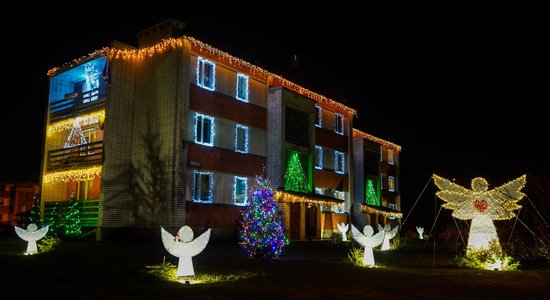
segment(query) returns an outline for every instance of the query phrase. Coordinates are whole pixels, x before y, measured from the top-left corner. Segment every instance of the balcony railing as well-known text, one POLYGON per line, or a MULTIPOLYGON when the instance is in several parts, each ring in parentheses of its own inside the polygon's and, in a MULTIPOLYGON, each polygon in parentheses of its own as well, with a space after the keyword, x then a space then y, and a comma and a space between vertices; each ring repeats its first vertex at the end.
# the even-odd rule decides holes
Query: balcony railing
POLYGON ((82 166, 102 163, 103 155, 103 140, 73 147, 57 149, 48 151, 47 169, 50 170, 61 169, 76 166, 82 166))
MULTIPOLYGON (((77 208, 79 212, 78 216, 82 227, 95 227, 99 225, 98 222, 100 218, 99 214, 101 203, 99 199, 93 199, 91 200, 77 200, 77 208)), ((43 218, 43 222, 50 225, 53 224, 64 225, 66 221, 65 216, 67 212, 70 201, 57 201, 55 202, 45 202, 43 218)))
POLYGON ((82 93, 73 93, 65 95, 65 98, 50 103, 50 122, 51 122, 69 117, 76 111, 80 112, 90 110, 98 107, 104 105, 105 93, 105 87, 82 93))

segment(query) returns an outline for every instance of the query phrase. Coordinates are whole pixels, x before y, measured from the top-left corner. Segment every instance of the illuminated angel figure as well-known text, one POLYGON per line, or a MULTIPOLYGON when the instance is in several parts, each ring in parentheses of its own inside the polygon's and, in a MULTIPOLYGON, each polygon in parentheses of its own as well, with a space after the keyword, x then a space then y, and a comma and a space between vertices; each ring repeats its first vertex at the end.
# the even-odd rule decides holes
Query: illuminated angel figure
POLYGON ((209 241, 211 229, 209 229, 193 241, 193 230, 188 226, 183 226, 177 233, 175 237, 167 231, 161 226, 161 234, 163 245, 169 253, 179 258, 178 267, 176 276, 188 276, 195 275, 192 261, 192 257, 197 255, 203 251, 209 241))
POLYGON ((375 264, 373 252, 372 248, 378 246, 383 243, 385 232, 381 231, 374 235, 374 229, 370 225, 366 225, 363 230, 362 234, 356 227, 352 225, 351 227, 352 231, 352 236, 358 243, 364 247, 364 253, 363 264, 369 266, 374 266, 375 264))
POLYGON ((347 234, 346 234, 349 228, 349 224, 343 223, 337 223, 338 230, 341 232, 342 236, 342 241, 348 241, 347 238, 347 234))
POLYGON ((377 223, 379 232, 383 231, 385 232, 384 239, 382 245, 381 250, 385 251, 390 249, 390 243, 389 245, 390 240, 394 238, 398 231, 398 226, 392 229, 390 224, 385 224, 385 227, 382 227, 379 223, 378 225, 377 223))
POLYGON ((492 220, 505 220, 510 219, 515 216, 514 211, 520 208, 517 202, 525 196, 520 190, 526 185, 526 176, 524 175, 499 187, 489 190, 487 181, 480 177, 474 178, 471 184, 472 190, 467 189, 448 180, 433 174, 435 184, 441 189, 435 194, 441 199, 446 202, 442 207, 453 210, 452 215, 459 219, 466 220, 471 219, 470 231, 468 242, 467 250, 482 249, 488 249, 490 241, 495 241, 498 245, 498 236, 492 220))
POLYGON ((27 229, 25 229, 15 226, 15 231, 20 238, 28 242, 27 249, 25 253, 26 255, 30 255, 34 254, 38 252, 36 241, 42 239, 47 233, 49 229, 49 226, 46 226, 40 229, 33 223, 32 223, 27 226, 27 229))
POLYGON ((424 229, 423 227, 417 226, 416 229, 420 239, 423 239, 423 235, 424 229))

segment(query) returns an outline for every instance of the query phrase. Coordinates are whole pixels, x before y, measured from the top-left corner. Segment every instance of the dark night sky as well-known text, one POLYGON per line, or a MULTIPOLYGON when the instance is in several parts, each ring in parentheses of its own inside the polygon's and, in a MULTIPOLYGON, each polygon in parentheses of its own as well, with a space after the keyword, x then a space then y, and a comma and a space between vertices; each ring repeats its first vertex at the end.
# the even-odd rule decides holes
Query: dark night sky
MULTIPOLYGON (((274 2, 268 14, 225 7, 178 7, 175 1, 162 13, 148 7, 133 6, 138 12, 120 14, 101 3, 93 7, 44 13, 43 17, 21 19, 28 26, 34 26, 35 30, 22 29, 17 23, 4 24, 3 36, 14 48, 3 48, 4 70, 8 78, 2 103, 2 116, 0 180, 38 180, 47 96, 47 70, 105 46, 114 38, 135 45, 134 34, 169 17, 177 18, 187 23, 187 34, 357 109, 359 114, 354 127, 401 145, 401 193, 405 209, 414 202, 432 173, 456 179, 458 183, 469 186, 470 178, 483 175, 494 187, 530 171, 550 176, 550 160, 548 149, 548 110, 542 108, 550 98, 550 29, 549 10, 540 5, 522 2, 523 6, 485 5, 479 3, 472 7, 444 6, 418 2, 366 3, 361 7, 346 5, 316 8, 323 12, 318 14, 274 2), (291 58, 295 53, 300 57, 300 66, 292 67, 291 58)), ((16 10, 13 15, 24 13, 16 10)))

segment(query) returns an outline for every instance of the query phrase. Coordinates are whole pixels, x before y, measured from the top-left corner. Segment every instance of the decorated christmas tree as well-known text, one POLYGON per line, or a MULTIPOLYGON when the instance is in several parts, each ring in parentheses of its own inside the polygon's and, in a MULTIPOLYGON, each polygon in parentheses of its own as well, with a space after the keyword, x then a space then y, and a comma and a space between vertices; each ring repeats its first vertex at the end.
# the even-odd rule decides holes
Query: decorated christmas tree
POLYGON ((292 152, 288 161, 287 168, 285 175, 285 182, 284 186, 285 190, 295 191, 300 192, 310 192, 310 190, 306 176, 302 167, 298 153, 292 152))
POLYGON ((29 223, 40 224, 40 199, 38 195, 34 195, 33 198, 33 206, 30 212, 29 217, 29 223))
POLYGON ((49 226, 48 234, 46 235, 56 238, 61 238, 65 231, 64 229, 64 225, 62 222, 63 215, 64 210, 59 204, 54 202, 49 207, 49 214, 45 214, 43 221, 43 224, 49 226))
POLYGON ((282 219, 278 214, 278 210, 277 203, 273 200, 274 193, 269 180, 261 176, 256 177, 257 184, 249 193, 248 198, 249 200, 247 206, 243 207, 241 212, 242 218, 242 228, 240 234, 240 245, 247 254, 252 257, 276 257, 280 255, 284 246, 290 243, 283 233, 282 219))
POLYGON ((366 197, 366 204, 376 206, 380 206, 380 200, 374 186, 373 181, 374 180, 368 179, 367 178, 366 197))
POLYGON ((87 141, 84 135, 82 130, 78 119, 74 119, 73 126, 67 138, 67 140, 64 146, 64 148, 68 148, 77 146, 85 144, 87 144, 87 141))
POLYGON ((65 231, 64 229, 65 236, 79 236, 82 232, 81 233, 80 215, 80 211, 78 207, 78 204, 73 194, 71 194, 69 203, 64 217, 65 219, 65 231))

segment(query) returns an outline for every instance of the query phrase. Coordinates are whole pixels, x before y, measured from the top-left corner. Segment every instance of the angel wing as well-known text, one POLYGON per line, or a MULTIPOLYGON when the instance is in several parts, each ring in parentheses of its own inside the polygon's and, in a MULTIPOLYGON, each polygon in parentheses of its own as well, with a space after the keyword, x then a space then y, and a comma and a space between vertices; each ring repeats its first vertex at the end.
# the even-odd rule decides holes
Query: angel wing
POLYGON ((381 245, 383 241, 385 236, 385 232, 383 231, 381 231, 371 237, 367 239, 366 246, 369 247, 375 247, 381 245))
POLYGON ((378 232, 382 232, 385 231, 383 225, 382 227, 379 223, 377 224, 378 232))
POLYGON ((347 232, 347 231, 349 228, 349 224, 339 223, 337 223, 338 230, 341 232, 347 232))
POLYGON ((163 244, 167 251, 172 255, 178 257, 182 257, 184 256, 191 257, 196 255, 203 251, 207 244, 209 240, 211 229, 209 229, 201 235, 194 240, 189 242, 181 242, 176 240, 174 236, 167 231, 161 226, 161 236, 163 244))
POLYGON ((353 237, 356 241, 358 243, 362 246, 364 247, 368 244, 367 243, 368 238, 361 233, 354 225, 351 225, 352 235, 353 237))
POLYGON ((495 210, 491 216, 493 220, 506 220, 515 217, 514 211, 522 207, 516 203, 526 195, 520 191, 526 185, 526 175, 524 175, 503 185, 486 192, 485 200, 488 201, 489 206, 495 210))
POLYGON ((472 199, 474 199, 475 195, 473 191, 465 188, 446 179, 438 176, 434 174, 433 176, 435 185, 441 190, 435 193, 439 198, 446 202, 442 207, 453 210, 452 216, 459 219, 470 219, 474 213, 474 208, 471 204, 472 199))
POLYGON ((34 231, 29 231, 16 226, 15 225, 15 230, 18 236, 22 239, 26 241, 36 241, 42 239, 47 233, 49 229, 49 225, 34 231))
POLYGON ((398 231, 399 227, 400 226, 396 226, 396 227, 388 231, 386 231, 386 236, 390 239, 394 238, 398 231))

